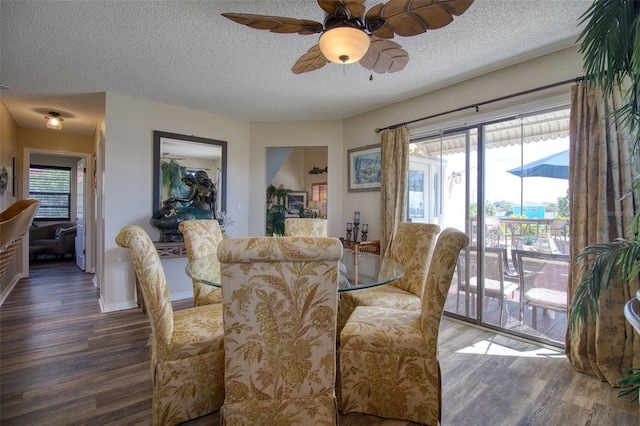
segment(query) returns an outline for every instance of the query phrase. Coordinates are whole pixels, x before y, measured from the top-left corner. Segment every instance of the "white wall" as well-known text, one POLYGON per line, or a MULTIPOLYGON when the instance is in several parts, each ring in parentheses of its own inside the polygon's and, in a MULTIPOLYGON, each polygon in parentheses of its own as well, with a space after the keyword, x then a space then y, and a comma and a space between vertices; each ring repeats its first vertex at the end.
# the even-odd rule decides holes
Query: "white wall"
MULTIPOLYGON (((115 237, 122 227, 132 224, 138 225, 145 229, 155 241, 159 239, 159 233, 149 222, 152 213, 153 167, 153 149, 152 131, 157 130, 227 141, 227 212, 236 222, 226 231, 230 237, 248 235, 249 177, 246 172, 249 168, 249 122, 107 92, 106 101, 103 205, 104 241, 104 266, 102 274, 97 278, 101 289, 101 303, 103 312, 134 307, 135 282, 130 256, 127 250, 116 246, 115 237), (238 212, 237 205, 244 213, 238 212)), ((184 273, 185 259, 177 259, 164 262, 172 299, 191 297, 192 283, 184 273)), ((264 195, 260 199, 260 211, 264 210, 264 195)))
MULTIPOLYGON (((380 143, 381 134, 375 133, 375 129, 432 115, 539 87, 574 78, 583 75, 582 60, 576 46, 507 68, 420 96, 344 120, 344 143, 342 157, 346 158, 348 149, 380 143)), ((361 222, 369 223, 369 240, 379 239, 380 216, 379 212, 380 192, 365 192, 351 193, 347 192, 347 163, 343 162, 342 167, 345 178, 342 182, 342 215, 340 225, 353 221, 353 212, 357 210, 361 212, 361 222)), ((546 98, 556 97, 560 94, 569 94, 571 85, 564 85, 557 88, 543 91, 480 107, 478 113, 484 113, 546 98)), ((409 125, 410 133, 425 126, 457 120, 461 123, 472 122, 477 114, 473 108, 465 111, 409 125)), ((330 159, 331 171, 335 167, 330 159)))
POLYGON ((250 167, 248 173, 251 184, 249 190, 249 196, 253 203, 249 216, 249 236, 265 236, 265 210, 264 205, 266 184, 266 147, 309 147, 328 146, 328 155, 329 173, 325 175, 328 186, 328 204, 331 210, 328 219, 328 233, 332 236, 340 236, 342 232, 340 224, 340 214, 342 210, 341 193, 340 189, 344 182, 343 173, 343 132, 342 121, 286 122, 254 122, 250 124, 251 136, 250 167))

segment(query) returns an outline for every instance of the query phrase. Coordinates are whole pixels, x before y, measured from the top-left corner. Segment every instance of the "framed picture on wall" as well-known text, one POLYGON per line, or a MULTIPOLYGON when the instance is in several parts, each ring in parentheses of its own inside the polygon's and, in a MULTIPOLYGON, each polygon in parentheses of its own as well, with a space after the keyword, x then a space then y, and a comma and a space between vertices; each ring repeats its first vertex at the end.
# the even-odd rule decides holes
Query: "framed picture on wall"
POLYGON ((302 211, 303 211, 306 206, 307 200, 307 192, 291 192, 287 197, 287 213, 293 215, 297 216, 302 211))
POLYGON ((348 192, 375 191, 379 191, 381 186, 381 145, 377 144, 348 150, 348 192))

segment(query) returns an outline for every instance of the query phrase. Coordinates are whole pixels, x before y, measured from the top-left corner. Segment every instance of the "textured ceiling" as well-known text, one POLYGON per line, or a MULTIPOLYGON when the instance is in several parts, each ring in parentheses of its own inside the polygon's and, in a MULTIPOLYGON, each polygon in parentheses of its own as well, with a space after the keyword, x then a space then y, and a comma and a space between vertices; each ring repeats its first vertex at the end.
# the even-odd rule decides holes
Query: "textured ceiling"
MULTIPOLYGON (((476 0, 466 12, 446 27, 409 38, 394 38, 409 54, 410 60, 405 69, 397 73, 377 75, 369 82, 369 73, 358 64, 346 65, 329 64, 317 71, 295 76, 290 70, 295 61, 316 43, 319 35, 277 34, 241 26, 220 16, 222 12, 240 12, 282 16, 322 21, 325 15, 315 0, 165 1, 1 1, 0 6, 0 82, 9 85, 10 90, 0 90, 0 97, 20 127, 44 128, 46 113, 52 110, 62 112, 64 132, 92 135, 103 106, 103 92, 111 92, 253 121, 342 119, 427 92, 516 63, 571 46, 578 39, 580 17, 591 4, 591 0, 476 0)), ((366 1, 367 10, 379 2, 366 1)))

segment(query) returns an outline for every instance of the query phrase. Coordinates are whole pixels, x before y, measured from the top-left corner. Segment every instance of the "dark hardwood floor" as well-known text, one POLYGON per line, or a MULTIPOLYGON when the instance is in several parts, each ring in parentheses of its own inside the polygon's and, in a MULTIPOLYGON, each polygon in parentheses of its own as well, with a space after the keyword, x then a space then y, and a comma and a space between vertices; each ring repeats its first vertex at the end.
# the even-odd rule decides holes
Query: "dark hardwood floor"
MULTIPOLYGON (((77 269, 72 261, 53 262, 41 261, 32 266, 30 279, 21 280, 0 309, 0 425, 151 425, 151 378, 146 344, 150 331, 147 318, 137 309, 104 314, 98 308, 98 291, 91 282, 92 276, 77 269)), ((638 405, 616 397, 618 391, 592 377, 576 372, 562 354, 491 333, 444 318, 439 341, 443 383, 443 425, 638 425, 638 405)), ((340 415, 340 424, 349 426, 380 425, 406 426, 406 422, 386 420, 364 415, 340 415)), ((219 424, 219 415, 214 414, 189 422, 189 426, 219 424)), ((176 310, 191 306, 191 299, 174 303, 176 310)))

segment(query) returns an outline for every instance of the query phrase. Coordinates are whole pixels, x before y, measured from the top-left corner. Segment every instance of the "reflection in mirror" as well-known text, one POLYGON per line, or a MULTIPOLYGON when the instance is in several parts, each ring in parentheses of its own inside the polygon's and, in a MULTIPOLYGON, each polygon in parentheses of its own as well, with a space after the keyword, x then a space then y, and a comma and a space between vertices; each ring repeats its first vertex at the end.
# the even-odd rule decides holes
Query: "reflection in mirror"
POLYGON ((266 154, 266 224, 265 235, 282 235, 284 231, 284 219, 288 217, 327 218, 327 210, 328 188, 327 183, 328 169, 328 147, 324 146, 317 147, 267 147, 266 154))
POLYGON ((226 212, 226 142, 222 141, 178 134, 154 131, 154 174, 153 215, 150 223, 161 231, 163 242, 182 241, 182 236, 178 229, 178 223, 184 220, 214 218, 220 220, 221 212, 226 212))

